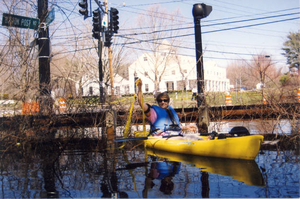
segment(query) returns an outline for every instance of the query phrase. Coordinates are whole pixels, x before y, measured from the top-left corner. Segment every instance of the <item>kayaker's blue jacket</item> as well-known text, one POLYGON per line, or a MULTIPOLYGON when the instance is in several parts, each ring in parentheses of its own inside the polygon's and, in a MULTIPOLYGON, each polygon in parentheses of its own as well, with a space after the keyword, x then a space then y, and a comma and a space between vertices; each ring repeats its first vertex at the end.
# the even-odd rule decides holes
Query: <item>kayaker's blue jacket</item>
POLYGON ((175 162, 169 162, 163 161, 165 162, 160 162, 154 163, 158 173, 159 173, 158 177, 155 179, 162 179, 169 176, 172 177, 179 173, 180 171, 181 163, 175 162))
POLYGON ((173 118, 174 124, 173 123, 171 118, 166 110, 156 105, 154 105, 150 106, 154 109, 157 114, 157 118, 155 122, 152 125, 151 123, 151 128, 152 132, 154 132, 158 130, 166 131, 170 130, 171 131, 181 131, 180 121, 178 116, 175 110, 170 106, 168 106, 168 108, 170 111, 173 118))

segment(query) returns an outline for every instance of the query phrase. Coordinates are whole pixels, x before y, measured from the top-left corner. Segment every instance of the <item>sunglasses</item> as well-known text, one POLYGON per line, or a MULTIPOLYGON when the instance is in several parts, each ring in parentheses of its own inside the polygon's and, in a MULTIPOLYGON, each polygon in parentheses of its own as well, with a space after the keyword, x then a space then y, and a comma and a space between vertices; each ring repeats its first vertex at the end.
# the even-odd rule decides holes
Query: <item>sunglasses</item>
POLYGON ((165 102, 169 102, 169 100, 167 99, 158 99, 158 101, 157 99, 158 103, 165 102))

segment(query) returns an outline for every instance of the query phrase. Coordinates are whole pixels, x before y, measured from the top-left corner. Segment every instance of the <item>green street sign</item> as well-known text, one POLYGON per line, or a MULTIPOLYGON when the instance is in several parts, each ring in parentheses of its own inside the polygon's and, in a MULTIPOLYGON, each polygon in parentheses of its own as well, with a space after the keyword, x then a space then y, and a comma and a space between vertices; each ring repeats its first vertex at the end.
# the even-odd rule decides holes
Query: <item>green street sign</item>
POLYGON ((51 10, 47 15, 45 21, 47 25, 48 27, 49 25, 49 24, 53 22, 55 18, 55 11, 53 7, 51 10))
POLYGON ((5 13, 3 13, 2 24, 3 26, 16 27, 22 28, 33 29, 37 30, 39 25, 39 19, 27 17, 16 15, 9 14, 5 13))

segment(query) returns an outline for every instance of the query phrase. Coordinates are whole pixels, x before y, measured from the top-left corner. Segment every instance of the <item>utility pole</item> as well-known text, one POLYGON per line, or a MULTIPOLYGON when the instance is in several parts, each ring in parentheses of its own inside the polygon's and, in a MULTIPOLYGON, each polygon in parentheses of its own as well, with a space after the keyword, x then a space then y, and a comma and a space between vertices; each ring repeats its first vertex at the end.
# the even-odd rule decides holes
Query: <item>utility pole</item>
POLYGON ((40 19, 39 36, 38 40, 39 48, 39 82, 40 96, 39 100, 40 108, 40 114, 48 114, 52 112, 52 108, 53 102, 51 99, 50 77, 50 49, 49 34, 49 30, 46 23, 45 22, 46 17, 48 13, 48 0, 38 0, 38 18, 40 19))
MULTIPOLYGON (((115 100, 114 99, 114 89, 113 74, 112 59, 112 54, 111 47, 109 44, 108 49, 108 57, 109 63, 110 73, 111 89, 111 101, 115 100)), ((105 6, 105 12, 108 13, 108 11, 107 0, 105 0, 104 4, 105 6)))

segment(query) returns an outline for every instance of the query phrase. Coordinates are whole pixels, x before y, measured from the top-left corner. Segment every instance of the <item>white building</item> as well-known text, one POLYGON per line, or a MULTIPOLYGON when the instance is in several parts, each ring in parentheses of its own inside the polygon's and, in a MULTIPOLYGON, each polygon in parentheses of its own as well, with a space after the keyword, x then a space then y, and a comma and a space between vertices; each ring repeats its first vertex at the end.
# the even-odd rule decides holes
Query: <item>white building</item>
MULTIPOLYGON (((153 92, 155 89, 155 78, 157 79, 158 89, 159 92, 179 90, 187 89, 191 89, 197 86, 197 79, 196 58, 194 57, 173 54, 175 53, 170 50, 170 45, 165 44, 166 47, 162 48, 157 51, 159 53, 146 53, 142 55, 128 67, 129 79, 127 80, 117 75, 114 79, 115 95, 129 94, 133 94, 135 87, 135 78, 141 78, 143 82, 143 93, 153 92)), ((226 68, 217 66, 215 62, 211 61, 204 62, 204 71, 205 91, 208 92, 217 92, 215 91, 225 92, 229 90, 229 79, 226 78, 226 68)), ((83 90, 83 95, 91 95, 91 89, 94 96, 99 94, 99 84, 91 79, 85 83, 83 90)))

